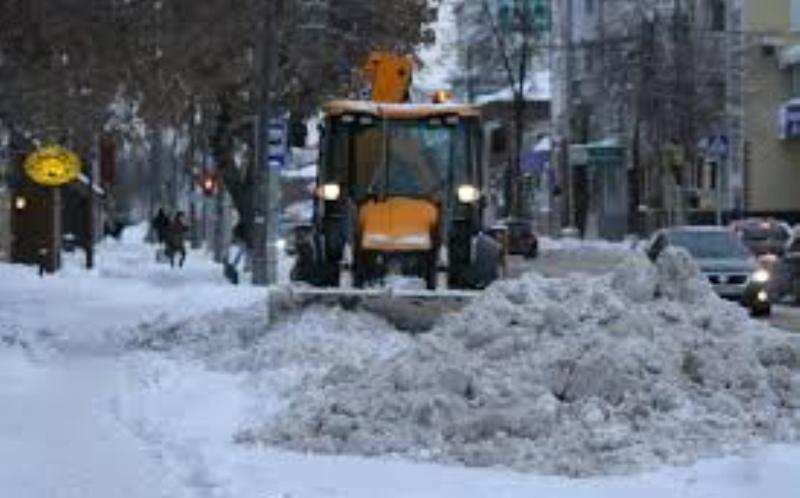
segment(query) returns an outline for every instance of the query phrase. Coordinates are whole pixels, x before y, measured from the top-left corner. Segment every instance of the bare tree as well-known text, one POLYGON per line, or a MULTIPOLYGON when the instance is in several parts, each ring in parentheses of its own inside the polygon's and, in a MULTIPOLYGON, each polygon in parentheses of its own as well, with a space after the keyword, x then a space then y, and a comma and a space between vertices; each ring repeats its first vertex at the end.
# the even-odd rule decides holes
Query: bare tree
MULTIPOLYGON (((252 222, 252 116, 257 114, 254 53, 259 7, 265 0, 142 0, 138 1, 106 0, 0 0, 0 116, 43 139, 75 144, 79 149, 87 150, 100 130, 118 124, 109 107, 120 99, 128 103, 149 127, 188 133, 189 123, 198 115, 217 122, 212 142, 217 166, 245 224, 252 222), (234 160, 237 150, 251 151, 244 161, 234 160)), ((274 99, 288 111, 302 115, 311 113, 324 97, 347 94, 353 70, 373 47, 407 52, 432 38, 427 26, 436 13, 427 0, 341 0, 335 1, 293 2, 276 25, 280 26, 278 53, 280 77, 274 99)))
POLYGON ((522 169, 522 149, 527 118, 526 113, 526 94, 532 83, 531 78, 534 68, 532 62, 534 57, 542 52, 549 28, 549 10, 546 2, 527 0, 515 0, 507 2, 498 9, 496 3, 488 0, 481 0, 479 8, 472 2, 462 1, 458 6, 467 22, 466 50, 468 78, 472 78, 476 72, 488 76, 489 82, 500 83, 511 89, 513 100, 513 126, 514 130, 513 151, 508 178, 511 215, 523 215, 527 211, 520 181, 522 169))
POLYGON ((700 7, 695 2, 647 0, 635 1, 623 0, 619 2, 599 2, 598 34, 590 41, 571 47, 574 59, 586 61, 578 78, 581 90, 575 95, 580 103, 572 113, 578 117, 572 127, 573 143, 619 137, 630 146, 632 164, 629 203, 631 221, 638 225, 636 213, 641 204, 658 211, 670 210, 680 217, 684 188, 691 183, 691 172, 702 156, 698 144, 722 122, 725 109, 725 76, 723 63, 724 31, 716 32, 708 27, 700 7))

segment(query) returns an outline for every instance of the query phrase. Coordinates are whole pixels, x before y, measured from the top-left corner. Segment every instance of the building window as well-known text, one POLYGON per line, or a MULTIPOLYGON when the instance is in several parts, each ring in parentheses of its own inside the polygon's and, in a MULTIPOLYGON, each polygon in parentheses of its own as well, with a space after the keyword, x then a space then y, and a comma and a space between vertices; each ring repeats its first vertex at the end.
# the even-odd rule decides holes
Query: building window
POLYGON ((791 82, 790 93, 792 98, 796 98, 800 97, 800 65, 793 65, 790 69, 791 82))
POLYGON ((710 0, 709 5, 710 13, 710 29, 713 31, 724 31, 726 28, 726 12, 724 0, 710 0))
POLYGON ((585 13, 590 15, 593 13, 594 9, 594 0, 585 0, 585 13))
POLYGON ((790 26, 792 31, 796 32, 800 31, 800 0, 790 0, 790 26))

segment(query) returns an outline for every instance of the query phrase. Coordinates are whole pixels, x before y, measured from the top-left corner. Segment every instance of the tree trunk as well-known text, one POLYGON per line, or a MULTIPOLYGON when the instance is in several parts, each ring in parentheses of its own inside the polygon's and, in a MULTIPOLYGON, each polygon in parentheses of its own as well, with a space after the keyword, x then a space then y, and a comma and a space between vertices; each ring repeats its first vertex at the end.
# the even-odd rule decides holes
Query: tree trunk
POLYGON ((254 186, 251 163, 246 166, 246 174, 242 175, 235 163, 234 156, 234 149, 235 143, 231 127, 230 106, 227 96, 221 94, 218 99, 219 111, 216 130, 212 139, 212 151, 222 183, 228 192, 239 215, 239 228, 236 235, 244 240, 248 248, 253 248, 254 207, 253 202, 253 190, 254 186))

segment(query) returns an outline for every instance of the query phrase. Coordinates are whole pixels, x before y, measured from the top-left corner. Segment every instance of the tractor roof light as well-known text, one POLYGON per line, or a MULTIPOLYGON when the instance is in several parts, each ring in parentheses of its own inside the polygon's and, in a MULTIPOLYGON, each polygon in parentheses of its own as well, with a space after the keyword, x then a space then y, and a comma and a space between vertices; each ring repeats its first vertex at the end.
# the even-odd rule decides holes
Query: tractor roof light
POLYGON ((433 93, 431 99, 434 104, 442 104, 446 103, 450 101, 452 97, 450 92, 442 90, 433 93))

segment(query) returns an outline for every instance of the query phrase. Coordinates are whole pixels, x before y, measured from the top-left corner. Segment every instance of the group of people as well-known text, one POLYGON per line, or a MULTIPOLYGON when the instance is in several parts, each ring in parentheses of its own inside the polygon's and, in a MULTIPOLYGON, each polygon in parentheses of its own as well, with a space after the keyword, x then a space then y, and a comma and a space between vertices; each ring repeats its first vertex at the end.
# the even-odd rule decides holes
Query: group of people
POLYGON ((186 257, 185 239, 188 231, 188 227, 185 221, 185 214, 181 211, 176 212, 171 218, 164 209, 160 208, 151 223, 153 231, 159 244, 163 244, 164 248, 164 253, 169 261, 171 267, 174 267, 176 255, 179 257, 178 262, 179 267, 183 267, 186 257))

